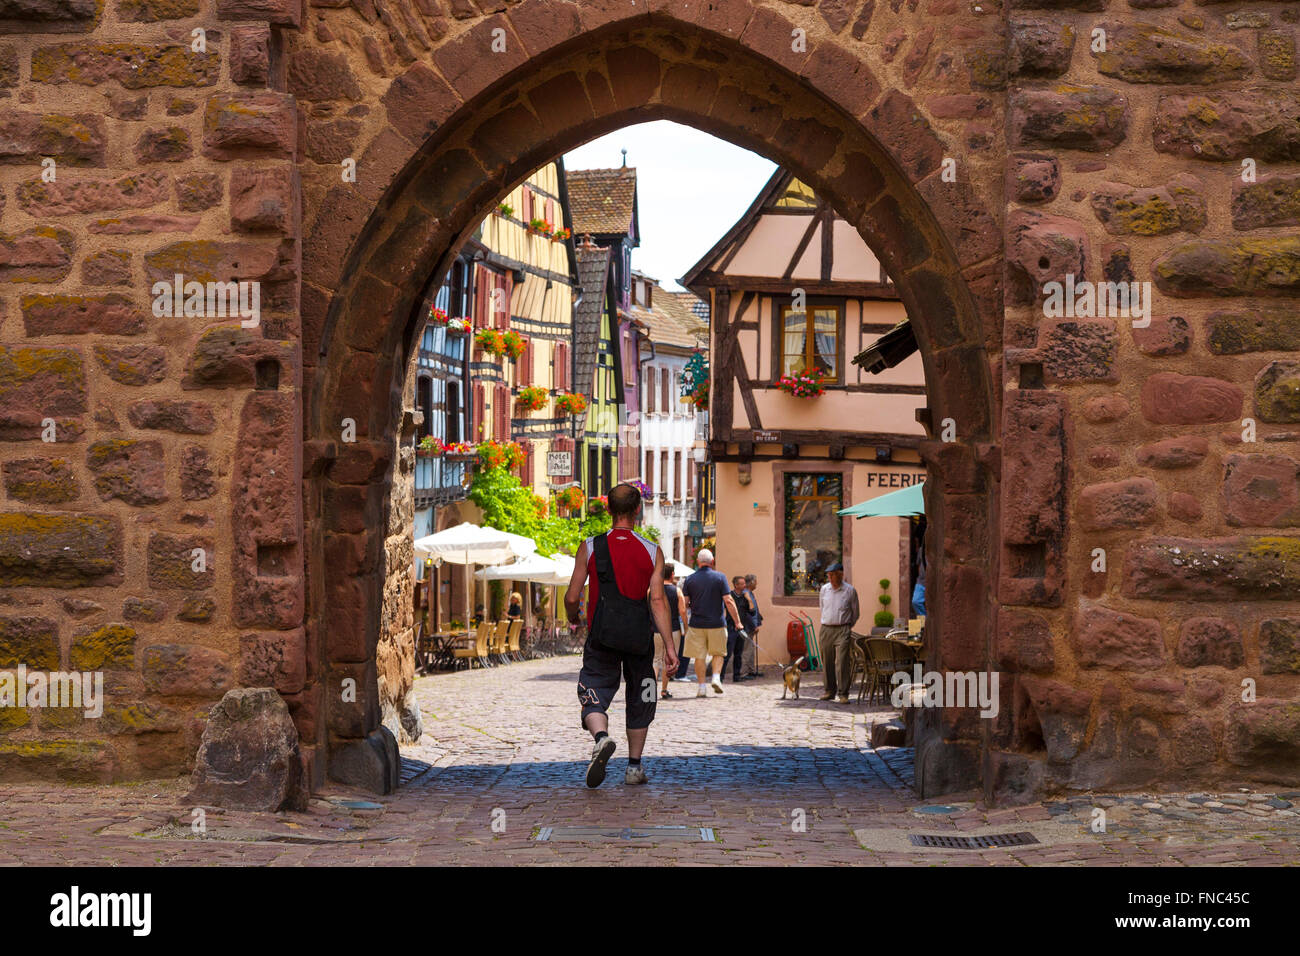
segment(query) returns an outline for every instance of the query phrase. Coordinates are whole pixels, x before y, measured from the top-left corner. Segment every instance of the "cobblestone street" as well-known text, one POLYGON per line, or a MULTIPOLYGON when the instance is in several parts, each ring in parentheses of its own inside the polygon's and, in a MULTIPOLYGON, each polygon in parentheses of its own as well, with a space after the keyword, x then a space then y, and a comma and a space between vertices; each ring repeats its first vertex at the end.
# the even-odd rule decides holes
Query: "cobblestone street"
POLYGON ((1300 861, 1300 793, 1092 795, 1014 809, 987 811, 970 794, 930 801, 927 812, 909 787, 911 753, 903 749, 870 750, 867 723, 890 715, 886 709, 819 703, 820 674, 808 675, 801 700, 782 701, 774 667, 764 680, 726 687, 724 696, 695 700, 693 684, 673 683, 674 699, 662 701, 647 751, 648 787, 628 788, 621 782, 626 754, 619 696, 611 723, 619 746, 604 786, 591 792, 582 784, 590 741, 578 728, 574 684, 579 658, 566 657, 419 679, 425 737, 404 751, 404 785, 395 796, 375 797, 331 788, 300 815, 207 810, 205 838, 193 834, 185 780, 95 787, 0 786, 0 862, 88 864, 469 864, 792 864, 919 865, 952 864, 1294 864, 1300 861), (1039 844, 1001 849, 930 849, 908 845, 908 834, 982 834, 986 828, 1032 832, 1039 844), (613 837, 568 841, 562 827, 610 828, 613 837), (638 838, 633 827, 694 827, 691 832, 638 838), (1094 835, 1087 828, 1096 807, 1107 810, 1107 833, 1094 835))

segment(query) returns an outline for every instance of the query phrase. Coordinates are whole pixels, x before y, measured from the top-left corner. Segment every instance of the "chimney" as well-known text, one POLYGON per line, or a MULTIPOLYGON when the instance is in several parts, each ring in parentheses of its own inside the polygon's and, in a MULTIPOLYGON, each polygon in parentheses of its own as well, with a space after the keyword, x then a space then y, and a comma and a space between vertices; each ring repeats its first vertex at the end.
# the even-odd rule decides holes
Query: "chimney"
POLYGON ((584 233, 580 248, 590 251, 596 249, 597 247, 593 242, 590 233, 584 233))

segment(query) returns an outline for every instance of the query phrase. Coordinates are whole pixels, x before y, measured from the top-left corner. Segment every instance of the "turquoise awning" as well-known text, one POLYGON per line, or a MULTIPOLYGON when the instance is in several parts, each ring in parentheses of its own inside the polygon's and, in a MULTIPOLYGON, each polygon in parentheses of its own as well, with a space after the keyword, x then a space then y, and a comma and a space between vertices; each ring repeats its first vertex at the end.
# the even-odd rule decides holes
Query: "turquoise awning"
POLYGON ((906 516, 925 515, 923 488, 923 481, 916 484, 840 510, 837 514, 857 518, 879 516, 906 516))

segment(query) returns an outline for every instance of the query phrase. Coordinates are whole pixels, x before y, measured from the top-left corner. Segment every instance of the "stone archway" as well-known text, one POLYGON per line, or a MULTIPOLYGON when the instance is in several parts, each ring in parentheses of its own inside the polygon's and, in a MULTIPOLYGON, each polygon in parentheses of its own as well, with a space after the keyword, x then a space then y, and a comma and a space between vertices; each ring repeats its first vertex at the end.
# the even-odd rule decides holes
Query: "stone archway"
POLYGON ((1295 11, 1276 4, 1244 17, 1218 3, 1092 12, 1093 3, 958 4, 955 0, 228 0, 164 3, 28 1, 22 22, 0 21, 3 220, 0 311, 0 598, 0 666, 104 668, 122 707, 109 720, 79 723, 21 715, 0 734, 0 773, 10 779, 119 780, 183 772, 192 765, 204 708, 232 687, 274 687, 288 702, 314 782, 333 760, 386 787, 388 757, 365 742, 379 722, 374 660, 387 484, 401 403, 397 370, 409 352, 415 285, 435 271, 494 195, 559 150, 620 123, 658 115, 696 124, 790 165, 875 241, 921 329, 934 420, 954 419, 957 441, 924 448, 945 486, 928 504, 944 529, 936 664, 1005 673, 997 719, 944 710, 921 740, 917 778, 927 793, 981 779, 990 796, 1050 790, 1300 780, 1300 518, 1296 339, 1285 303, 1298 297, 1295 11), (1047 314, 1039 294, 1068 274, 1106 282, 1151 280, 1152 323, 1047 314), (260 282, 261 326, 242 329, 228 313, 150 315, 152 285, 180 274, 199 283, 260 282), (359 702, 339 704, 338 682, 353 677, 359 702), (354 419, 358 442, 342 442, 340 419, 354 419), (1108 50, 1082 42, 1101 28, 1108 50))
MULTIPOLYGON (((928 443, 934 540, 948 542, 930 619, 937 623, 934 661, 941 666, 979 670, 987 661, 987 622, 991 618, 990 557, 976 542, 996 540, 988 528, 997 482, 985 467, 998 415, 992 386, 998 366, 997 227, 969 183, 938 183, 945 150, 904 94, 882 91, 865 64, 839 45, 819 46, 814 54, 783 55, 791 31, 781 18, 734 36, 662 14, 625 17, 572 38, 557 33, 554 44, 489 78, 469 64, 460 78, 478 92, 463 99, 429 67, 417 63, 395 80, 384 98, 389 123, 358 162, 358 175, 381 163, 389 184, 372 200, 349 184, 325 189, 304 243, 304 303, 316 302, 315 315, 305 325, 308 553, 308 653, 318 657, 324 722, 316 725, 316 746, 347 765, 350 780, 365 765, 376 787, 395 770, 382 760, 387 738, 378 728, 375 658, 383 579, 372 529, 386 521, 390 467, 406 361, 417 326, 413 307, 429 275, 446 269, 457 247, 501 193, 558 153, 633 121, 674 118, 770 156, 814 186, 879 250, 919 330, 934 422, 953 420, 957 441, 928 443), (358 705, 331 706, 335 686, 348 677, 364 690, 358 705), (343 421, 355 422, 356 442, 339 442, 343 421), (956 601, 959 632, 942 625, 956 601), (942 205, 925 198, 946 192, 942 205), (956 522, 962 534, 944 534, 956 522)), ((951 712, 924 737, 921 752, 930 790, 975 785, 981 745, 979 723, 951 712)), ((443 64, 465 64, 478 41, 471 30, 443 64)), ((727 346, 718 328, 714 348, 727 346)))

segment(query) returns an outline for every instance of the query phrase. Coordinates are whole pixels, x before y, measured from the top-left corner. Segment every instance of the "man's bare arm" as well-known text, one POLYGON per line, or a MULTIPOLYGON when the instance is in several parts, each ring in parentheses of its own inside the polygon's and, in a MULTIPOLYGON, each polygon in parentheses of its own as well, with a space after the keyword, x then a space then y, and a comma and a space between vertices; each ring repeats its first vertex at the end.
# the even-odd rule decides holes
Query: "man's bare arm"
POLYGON ((675 658, 675 654, 671 634, 671 617, 663 584, 663 555, 661 549, 656 549, 655 570, 651 580, 649 589, 650 609, 657 630, 664 642, 666 653, 675 658))
POLYGON ((587 550, 584 543, 578 550, 573 573, 564 597, 564 603, 569 624, 579 624, 579 608, 587 577, 587 565, 588 561, 587 550))
POLYGON ((678 602, 679 617, 684 629, 688 618, 687 603, 684 593, 681 588, 678 588, 677 596, 678 602))

